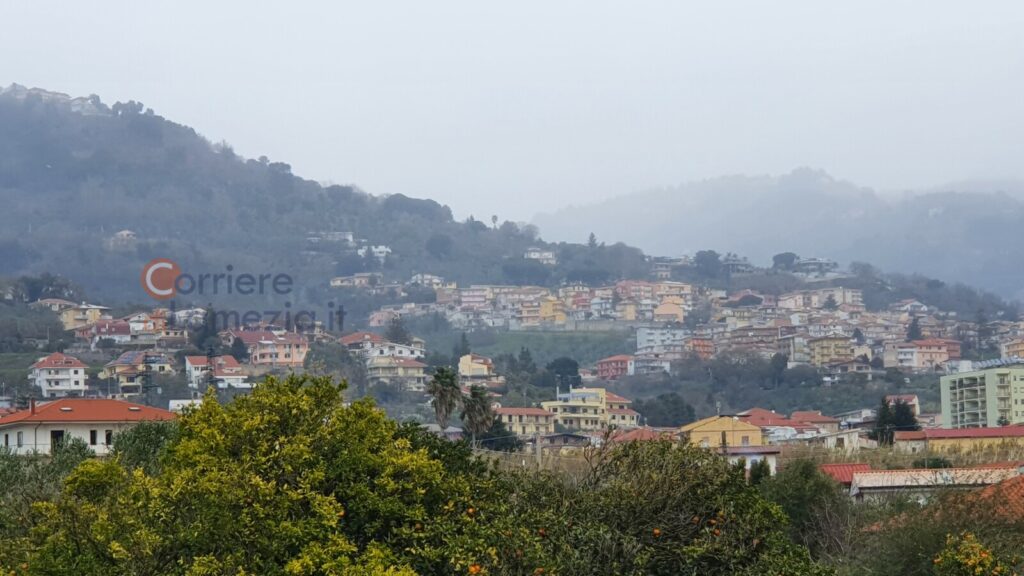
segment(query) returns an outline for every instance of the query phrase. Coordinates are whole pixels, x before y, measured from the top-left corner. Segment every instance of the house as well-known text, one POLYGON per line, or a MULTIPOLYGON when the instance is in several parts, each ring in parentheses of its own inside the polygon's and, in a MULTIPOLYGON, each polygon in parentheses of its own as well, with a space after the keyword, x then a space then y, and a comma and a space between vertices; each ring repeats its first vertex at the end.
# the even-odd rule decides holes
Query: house
POLYGON ((77 303, 59 298, 42 298, 30 304, 30 307, 39 309, 40 308, 45 308, 59 314, 62 310, 75 307, 77 303))
POLYGON ((667 298, 653 309, 653 320, 656 322, 682 323, 685 318, 685 312, 682 303, 673 299, 667 298))
POLYGON ((376 259, 379 263, 383 264, 392 252, 391 248, 386 245, 368 245, 357 250, 358 255, 365 258, 369 255, 376 259))
POLYGON ((632 374, 631 367, 634 357, 622 354, 609 357, 600 360, 596 363, 598 378, 605 380, 614 380, 622 376, 632 374))
POLYGON ((59 352, 55 352, 45 357, 41 358, 30 367, 29 378, 34 385, 39 387, 44 398, 54 398, 68 396, 81 396, 85 393, 87 377, 86 371, 88 366, 77 358, 59 352))
POLYGON ((522 436, 531 436, 537 434, 554 434, 554 415, 543 408, 517 407, 501 407, 495 409, 495 416, 505 427, 510 432, 522 436))
POLYGON ((880 500, 895 495, 912 498, 924 504, 932 494, 941 491, 974 489, 995 484, 1018 476, 1019 472, 1014 468, 937 468, 854 472, 849 494, 858 501, 880 500))
MULTIPOLYGON (((940 377, 940 394, 943 426, 949 428, 988 427, 993 428, 1003 423, 1024 423, 1024 366, 1005 365, 997 365, 967 372, 961 372, 940 377)), ((989 363, 980 363, 983 367, 989 363)))
POLYGON ((543 450, 571 450, 586 447, 592 445, 592 439, 589 435, 566 432, 558 432, 552 434, 542 435, 540 438, 540 443, 543 450))
MULTIPOLYGON (((212 378, 217 387, 221 389, 232 388, 251 388, 251 384, 247 382, 246 376, 237 360, 232 356, 226 355, 212 357, 214 368, 212 378)), ((185 370, 188 383, 192 389, 205 390, 210 382, 210 359, 206 356, 185 356, 185 370)))
POLYGON ((961 428, 957 429, 929 428, 917 431, 895 431, 894 436, 894 448, 899 451, 912 453, 923 452, 937 453, 946 452, 964 452, 972 450, 1004 446, 1009 447, 1024 447, 1024 426, 1020 425, 987 428, 961 428))
POLYGON ((524 259, 540 261, 543 264, 553 266, 557 264, 557 258, 554 251, 533 247, 529 247, 524 254, 524 259))
POLYGON ((425 370, 427 365, 412 358, 392 356, 372 356, 367 361, 367 376, 369 381, 375 384, 386 383, 400 386, 403 390, 422 392, 425 388, 427 379, 425 370))
POLYGON ((827 433, 831 433, 838 432, 840 422, 838 419, 823 415, 818 411, 795 411, 790 415, 790 419, 794 421, 814 426, 827 433))
POLYGON ((300 334, 278 330, 229 330, 221 334, 221 338, 225 345, 230 346, 236 339, 240 339, 246 347, 249 355, 249 363, 256 366, 281 367, 302 367, 309 348, 308 340, 300 334))
POLYGON ((102 379, 109 379, 117 383, 120 395, 134 395, 142 393, 144 385, 148 384, 147 379, 154 375, 174 373, 171 359, 166 355, 150 351, 126 351, 116 359, 106 364, 98 376, 102 379))
POLYGON ((45 402, 31 402, 29 408, 0 418, 0 430, 5 448, 18 455, 26 455, 34 453, 51 453, 53 448, 74 438, 82 439, 98 456, 108 455, 115 435, 143 421, 163 421, 175 419, 175 415, 169 411, 112 399, 63 398, 45 402))
POLYGON ((555 416, 555 422, 571 430, 594 431, 604 429, 613 424, 619 427, 636 426, 640 415, 630 409, 631 400, 609 392, 602 388, 570 388, 567 393, 556 392, 556 400, 541 403, 543 408, 555 416))
POLYGON ((915 418, 920 417, 921 413, 919 400, 917 394, 904 394, 902 395, 887 395, 885 398, 886 403, 891 407, 895 406, 899 402, 909 406, 915 418))
POLYGON ((383 275, 375 272, 365 272, 347 276, 334 277, 330 281, 331 288, 371 288, 383 284, 383 275))
POLYGON ((89 324, 95 323, 102 318, 110 309, 103 306, 88 304, 84 302, 72 307, 65 308, 60 311, 60 319, 65 330, 72 331, 89 324))
POLYGON ((717 453, 726 458, 730 465, 737 465, 742 463, 747 474, 749 474, 753 465, 764 460, 768 465, 770 475, 775 475, 777 471, 777 461, 778 457, 781 452, 781 448, 773 446, 735 446, 726 445, 720 446, 715 449, 717 453))
POLYGON ((947 340, 933 338, 906 342, 887 343, 883 352, 883 363, 886 368, 893 367, 911 371, 934 371, 950 360, 947 340))
POLYGON ((683 426, 680 430, 682 436, 687 442, 703 447, 740 447, 759 446, 763 445, 761 428, 750 423, 742 416, 726 416, 720 415, 706 418, 683 426))

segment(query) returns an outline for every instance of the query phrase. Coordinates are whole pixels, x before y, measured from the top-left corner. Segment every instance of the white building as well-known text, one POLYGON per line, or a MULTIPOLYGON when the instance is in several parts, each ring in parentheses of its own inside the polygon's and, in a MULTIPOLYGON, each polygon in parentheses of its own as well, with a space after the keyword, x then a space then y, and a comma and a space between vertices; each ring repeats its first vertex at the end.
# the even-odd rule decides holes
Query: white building
MULTIPOLYGON (((250 389, 251 385, 237 360, 233 356, 224 355, 213 357, 214 369, 213 377, 219 389, 234 388, 250 389)), ((186 356, 185 360, 186 376, 190 387, 194 389, 206 390, 209 379, 209 359, 205 356, 186 356)))
POLYGON ((665 350, 681 346, 686 342, 687 330, 679 328, 657 327, 639 327, 636 332, 636 346, 637 350, 649 349, 660 350, 665 350))
POLYGON ((541 249, 536 247, 530 247, 524 254, 524 259, 537 260, 546 265, 553 265, 557 264, 557 258, 554 251, 541 249))
POLYGON ((49 402, 31 403, 30 408, 0 418, 0 434, 5 448, 18 455, 26 455, 34 453, 50 453, 54 447, 73 438, 81 439, 99 456, 109 454, 115 434, 131 427, 142 421, 163 421, 175 419, 175 415, 169 411, 112 399, 63 398, 49 402))
POLYGON ((87 377, 86 373, 87 365, 78 359, 59 352, 55 352, 39 360, 31 366, 29 377, 32 382, 41 389, 44 398, 55 398, 69 396, 80 396, 84 395, 87 377))

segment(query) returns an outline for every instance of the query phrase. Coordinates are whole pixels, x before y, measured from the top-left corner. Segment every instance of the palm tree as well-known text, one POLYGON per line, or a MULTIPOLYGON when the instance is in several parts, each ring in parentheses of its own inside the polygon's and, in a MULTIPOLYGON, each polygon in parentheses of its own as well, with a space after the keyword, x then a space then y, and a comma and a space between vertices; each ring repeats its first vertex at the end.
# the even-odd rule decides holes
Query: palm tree
POLYGON ((486 433, 493 423, 494 415, 491 405, 491 400, 483 386, 471 386, 469 394, 462 398, 463 409, 460 416, 466 429, 471 433, 472 443, 475 447, 477 436, 486 433))
POLYGON ((461 390, 457 381, 457 375, 451 367, 439 367, 427 385, 426 392, 433 397, 432 402, 437 423, 443 434, 448 425, 450 417, 458 405, 461 398, 461 390))

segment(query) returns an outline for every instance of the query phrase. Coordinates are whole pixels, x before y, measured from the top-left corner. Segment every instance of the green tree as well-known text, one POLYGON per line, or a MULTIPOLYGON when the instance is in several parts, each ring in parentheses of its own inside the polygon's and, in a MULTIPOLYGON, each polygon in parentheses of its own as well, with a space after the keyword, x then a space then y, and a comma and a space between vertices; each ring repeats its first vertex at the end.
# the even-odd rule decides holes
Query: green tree
POLYGON ((894 413, 891 404, 883 397, 876 411, 876 418, 872 429, 869 433, 870 438, 877 441, 881 445, 891 445, 893 442, 896 425, 894 413))
POLYGON ((442 431, 447 428, 450 418, 460 402, 462 394, 459 386, 457 373, 452 368, 446 367, 438 367, 426 387, 426 393, 432 397, 431 402, 434 410, 436 422, 442 431))
POLYGON ((839 306, 833 294, 829 294, 824 302, 822 306, 825 310, 829 310, 831 311, 838 310, 839 306))
POLYGON ((908 327, 906 335, 906 341, 910 342, 912 341, 919 340, 923 337, 921 328, 919 323, 919 319, 916 317, 912 319, 912 320, 908 327))
POLYGON ((760 485, 771 477, 771 469, 767 459, 760 459, 750 464, 750 466, 748 479, 751 485, 756 486, 760 485))
POLYGON ((457 365, 461 357, 471 353, 471 347, 467 336, 465 332, 462 332, 459 341, 453 348, 452 359, 454 365, 457 365))
POLYGON ((569 386, 578 384, 580 382, 579 365, 577 361, 568 357, 559 357, 554 359, 545 366, 545 370, 554 376, 556 384, 565 385, 569 386))
POLYGON ((473 446, 477 445, 477 438, 482 435, 490 429, 494 419, 491 398, 483 386, 474 385, 470 387, 469 394, 462 396, 462 410, 460 415, 464 428, 470 432, 473 446))
POLYGON ((805 546, 816 556, 842 556, 845 552, 851 508, 850 499, 843 491, 840 485, 820 470, 814 461, 803 459, 790 462, 775 476, 762 482, 760 488, 765 497, 779 505, 789 519, 789 531, 795 541, 805 546))
POLYGON ((230 348, 230 355, 236 359, 239 363, 248 363, 250 358, 247 346, 241 338, 234 338, 230 348))
POLYGON ((490 450, 510 452, 517 452, 523 449, 524 443, 519 439, 517 435, 509 430, 500 419, 495 418, 487 431, 480 435, 477 441, 480 447, 490 450))
POLYGON ((892 429, 900 431, 913 431, 920 430, 920 426, 914 414, 911 406, 903 400, 898 399, 892 404, 891 417, 892 429))
POLYGON ((696 253, 694 259, 694 265, 697 272, 700 276, 710 279, 718 278, 721 272, 721 261, 718 253, 711 250, 701 250, 696 253))
POLYGON ((634 409, 642 415, 645 425, 661 427, 679 427, 696 420, 694 408, 676 391, 659 395, 654 398, 636 400, 633 405, 634 409))
POLYGON ((784 252, 773 256, 773 270, 791 271, 798 258, 797 254, 790 252, 784 252))
POLYGON ((385 332, 384 337, 389 341, 397 344, 408 345, 412 343, 412 336, 407 329, 403 320, 399 317, 394 317, 389 323, 385 332))

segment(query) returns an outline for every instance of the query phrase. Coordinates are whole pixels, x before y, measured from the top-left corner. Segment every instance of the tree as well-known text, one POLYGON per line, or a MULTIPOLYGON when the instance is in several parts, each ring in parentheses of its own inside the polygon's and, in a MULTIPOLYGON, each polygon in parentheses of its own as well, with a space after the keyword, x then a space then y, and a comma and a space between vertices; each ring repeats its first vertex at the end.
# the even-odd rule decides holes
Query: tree
POLYGON ((906 335, 906 341, 909 342, 922 339, 922 331, 919 322, 919 320, 916 316, 911 322, 908 327, 906 335))
POLYGON ((823 304, 823 309, 833 311, 838 310, 839 306, 833 294, 829 294, 823 304))
POLYGON ((858 345, 862 345, 866 342, 866 338, 862 331, 859 327, 856 327, 853 332, 852 337, 858 345))
POLYGON ((778 353, 773 354, 769 362, 771 373, 773 388, 778 388, 784 379, 785 373, 788 367, 789 360, 787 354, 778 353))
POLYGON ((789 463, 775 476, 761 483, 761 492, 767 499, 778 504, 789 519, 789 530, 793 540, 807 547, 814 556, 842 555, 851 503, 839 484, 822 472, 813 460, 801 459, 789 463))
POLYGON ((425 244, 425 248, 428 253, 435 258, 441 260, 445 259, 451 255, 454 249, 454 240, 446 234, 439 233, 431 236, 425 244))
POLYGON ((771 469, 767 460, 762 458, 751 463, 748 478, 750 485, 757 486, 771 478, 771 469))
POLYGON ((588 238, 588 247, 592 250, 597 248, 598 244, 596 236, 592 231, 588 238))
POLYGON ((447 429, 450 418, 456 409, 461 398, 461 391, 459 386, 457 373, 452 368, 446 367, 438 367, 426 387, 426 393, 432 397, 432 404, 437 424, 442 432, 447 429))
POLYGON ((721 263, 719 254, 711 250, 701 250, 696 253, 694 259, 695 269, 700 276, 710 279, 716 278, 720 275, 721 269, 721 263))
POLYGON ((236 359, 240 363, 248 363, 250 358, 248 348, 245 343, 241 338, 235 337, 232 341, 230 349, 230 355, 236 359))
POLYGON ((528 374, 534 374, 536 371, 536 366, 533 360, 532 355, 529 349, 522 346, 517 359, 517 366, 518 370, 528 374))
POLYGON ((892 405, 891 417, 892 429, 902 431, 913 431, 920 430, 920 426, 917 421, 912 408, 908 403, 898 398, 892 405))
POLYGON ((661 427, 678 427, 692 422, 696 419, 694 409, 682 396, 675 392, 670 392, 645 400, 635 400, 633 407, 643 417, 645 425, 661 427))
POLYGON ((554 359, 545 366, 545 369, 554 376, 557 384, 571 386, 580 383, 579 366, 577 361, 571 358, 562 356, 554 359))
POLYGON ((404 322, 401 318, 396 316, 389 323, 384 335, 385 339, 396 344, 408 345, 412 343, 412 336, 407 329, 404 322))
POLYGON ((470 432, 473 446, 477 445, 476 438, 490 429, 494 419, 494 415, 489 394, 483 386, 475 385, 470 387, 470 394, 462 396, 462 404, 463 408, 460 417, 466 430, 470 432))
POLYGON ((869 433, 870 438, 877 441, 881 445, 889 445, 893 444, 895 423, 892 407, 885 397, 882 399, 876 411, 876 417, 874 425, 872 429, 869 433))
POLYGON ((457 365, 461 357, 471 353, 471 347, 467 336, 465 332, 462 332, 458 343, 453 347, 453 364, 457 365))
POLYGON ((489 450, 509 452, 517 452, 522 450, 524 443, 519 439, 517 435, 511 432, 500 419, 495 418, 492 423, 490 428, 477 439, 479 446, 489 450))
POLYGON ((773 269, 784 271, 791 271, 798 258, 796 254, 792 252, 784 252, 773 256, 773 269))

